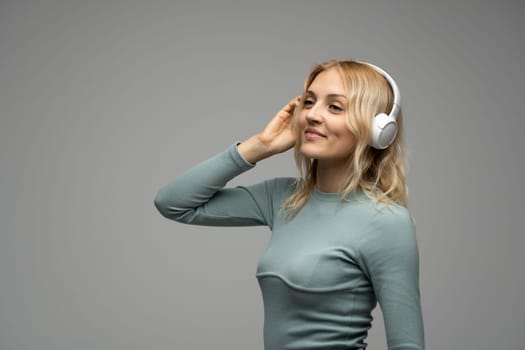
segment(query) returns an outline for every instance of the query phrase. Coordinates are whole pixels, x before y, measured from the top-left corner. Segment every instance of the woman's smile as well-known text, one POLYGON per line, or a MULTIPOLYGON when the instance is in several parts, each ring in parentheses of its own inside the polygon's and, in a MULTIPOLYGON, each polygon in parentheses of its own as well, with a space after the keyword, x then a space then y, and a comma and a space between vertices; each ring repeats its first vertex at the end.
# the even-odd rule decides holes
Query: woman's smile
POLYGON ((325 139, 326 137, 322 132, 314 128, 310 127, 308 127, 305 131, 305 139, 308 141, 314 141, 322 139, 325 139))

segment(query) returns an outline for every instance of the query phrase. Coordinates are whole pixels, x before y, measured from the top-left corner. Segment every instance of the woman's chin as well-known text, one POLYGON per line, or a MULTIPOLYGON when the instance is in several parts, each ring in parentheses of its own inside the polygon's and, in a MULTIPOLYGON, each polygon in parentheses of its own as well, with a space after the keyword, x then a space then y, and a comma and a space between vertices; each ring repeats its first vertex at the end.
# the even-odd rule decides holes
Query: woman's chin
POLYGON ((314 159, 317 159, 322 158, 322 151, 321 153, 318 149, 314 149, 317 147, 311 147, 314 145, 308 144, 303 144, 300 149, 301 154, 306 157, 314 159))

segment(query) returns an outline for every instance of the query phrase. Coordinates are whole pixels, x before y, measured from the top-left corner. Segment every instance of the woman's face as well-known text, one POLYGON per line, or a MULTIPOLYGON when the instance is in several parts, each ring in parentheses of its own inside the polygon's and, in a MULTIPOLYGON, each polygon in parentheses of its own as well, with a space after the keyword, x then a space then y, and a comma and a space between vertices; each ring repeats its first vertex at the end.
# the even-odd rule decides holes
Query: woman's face
POLYGON ((306 91, 304 103, 304 109, 300 112, 298 124, 301 131, 301 140, 300 151, 306 156, 325 162, 333 162, 337 164, 345 162, 355 147, 356 141, 355 137, 348 128, 345 121, 347 112, 346 108, 347 104, 346 92, 338 72, 334 67, 319 73, 306 91))

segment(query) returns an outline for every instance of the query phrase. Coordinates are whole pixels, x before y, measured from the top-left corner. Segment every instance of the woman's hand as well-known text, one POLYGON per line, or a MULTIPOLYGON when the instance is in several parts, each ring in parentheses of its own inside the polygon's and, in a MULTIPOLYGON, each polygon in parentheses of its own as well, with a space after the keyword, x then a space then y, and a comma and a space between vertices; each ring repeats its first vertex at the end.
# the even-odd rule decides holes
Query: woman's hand
POLYGON ((295 135, 293 134, 291 125, 294 112, 300 100, 300 96, 289 101, 289 103, 282 108, 267 125, 262 132, 257 135, 260 141, 272 155, 283 152, 294 146, 295 142, 295 135))
POLYGON ((300 95, 289 101, 274 117, 261 132, 249 138, 249 139, 238 145, 239 153, 248 161, 253 163, 273 155, 284 152, 294 146, 295 142, 295 136, 292 130, 292 119, 295 109, 300 101, 300 95))

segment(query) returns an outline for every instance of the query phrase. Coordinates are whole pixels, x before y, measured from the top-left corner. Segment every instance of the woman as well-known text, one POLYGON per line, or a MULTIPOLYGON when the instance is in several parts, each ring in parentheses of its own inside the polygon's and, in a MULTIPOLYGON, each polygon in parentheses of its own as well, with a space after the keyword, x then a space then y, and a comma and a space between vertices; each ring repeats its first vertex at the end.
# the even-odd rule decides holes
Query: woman
POLYGON ((306 79, 303 96, 292 99, 269 123, 261 132, 194 167, 163 188, 155 198, 155 205, 165 217, 188 224, 228 226, 268 225, 272 232, 270 242, 257 267, 257 276, 263 296, 265 316, 264 329, 265 350, 295 349, 364 349, 366 337, 372 321, 371 313, 378 300, 383 312, 389 349, 424 349, 424 342, 419 290, 419 259, 412 221, 407 209, 402 122, 399 106, 399 92, 392 78, 380 68, 364 62, 331 60, 316 66, 306 79), (300 175, 298 179, 277 178, 247 187, 225 188, 227 182, 264 159, 295 147, 295 156, 300 175))

